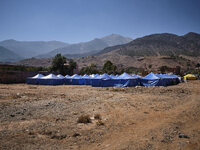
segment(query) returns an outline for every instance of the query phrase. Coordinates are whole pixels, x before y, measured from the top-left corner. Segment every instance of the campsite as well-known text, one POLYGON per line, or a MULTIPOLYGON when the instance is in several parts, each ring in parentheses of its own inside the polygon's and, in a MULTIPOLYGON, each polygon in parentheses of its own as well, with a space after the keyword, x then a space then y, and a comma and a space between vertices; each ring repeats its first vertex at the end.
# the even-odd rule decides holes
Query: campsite
POLYGON ((1 22, 0 29, 0 150, 200 150, 200 0, 74 0, 0 0, 0 18, 1 22))
POLYGON ((128 87, 94 87, 86 85, 60 85, 56 86, 42 85, 18 84, 0 84, 0 90, 0 149, 27 149, 31 150, 40 149, 104 149, 108 150, 113 149, 134 149, 138 150, 161 149, 198 149, 200 146, 200 93, 199 80, 194 80, 184 83, 180 83, 176 85, 164 87, 160 86, 146 87, 142 86, 128 87), (77 122, 78 118, 87 114, 91 119, 90 123, 81 123, 77 122))

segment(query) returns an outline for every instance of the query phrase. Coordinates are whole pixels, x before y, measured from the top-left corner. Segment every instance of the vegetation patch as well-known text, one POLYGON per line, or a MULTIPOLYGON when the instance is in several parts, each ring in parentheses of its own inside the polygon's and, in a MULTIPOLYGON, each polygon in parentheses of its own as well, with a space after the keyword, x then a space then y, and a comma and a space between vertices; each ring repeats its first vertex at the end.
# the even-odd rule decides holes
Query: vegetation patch
POLYGON ((85 123, 83 124, 91 123, 91 119, 89 115, 82 115, 78 118, 77 123, 85 123))
POLYGON ((103 119, 102 118, 100 114, 95 114, 94 117, 94 119, 99 120, 103 119))

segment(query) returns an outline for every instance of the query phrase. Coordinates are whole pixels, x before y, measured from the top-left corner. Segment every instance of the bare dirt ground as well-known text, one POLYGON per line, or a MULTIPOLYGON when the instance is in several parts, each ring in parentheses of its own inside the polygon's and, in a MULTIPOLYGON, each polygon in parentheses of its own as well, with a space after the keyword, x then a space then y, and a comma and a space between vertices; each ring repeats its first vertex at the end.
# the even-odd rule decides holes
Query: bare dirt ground
POLYGON ((30 150, 41 149, 57 149, 61 150, 64 149, 115 150, 200 150, 200 81, 193 81, 186 83, 182 83, 178 85, 166 87, 149 87, 121 88, 96 88, 88 86, 41 86, 21 84, 0 84, 0 149, 6 150, 15 149, 26 149, 30 150), (92 123, 85 124, 81 123, 77 123, 77 118, 86 114, 90 115, 92 119, 92 123), (101 122, 94 118, 94 114, 100 114, 102 119, 101 122))

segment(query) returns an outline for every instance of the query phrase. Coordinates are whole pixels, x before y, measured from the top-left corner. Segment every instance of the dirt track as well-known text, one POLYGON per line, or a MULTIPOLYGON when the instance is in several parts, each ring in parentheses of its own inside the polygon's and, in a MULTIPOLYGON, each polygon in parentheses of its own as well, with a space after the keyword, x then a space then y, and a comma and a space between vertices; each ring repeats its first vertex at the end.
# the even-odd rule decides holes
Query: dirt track
POLYGON ((0 85, 0 149, 27 149, 31 150, 40 149, 88 149, 111 150, 124 150, 128 149, 133 150, 180 150, 200 150, 200 81, 192 81, 190 82, 168 87, 159 87, 111 88, 95 88, 88 86, 40 86, 20 84, 6 85, 0 85), (83 114, 89 114, 92 119, 92 123, 86 124, 77 123, 77 118, 83 114), (97 125, 97 120, 93 118, 95 114, 101 114, 103 125, 97 125))

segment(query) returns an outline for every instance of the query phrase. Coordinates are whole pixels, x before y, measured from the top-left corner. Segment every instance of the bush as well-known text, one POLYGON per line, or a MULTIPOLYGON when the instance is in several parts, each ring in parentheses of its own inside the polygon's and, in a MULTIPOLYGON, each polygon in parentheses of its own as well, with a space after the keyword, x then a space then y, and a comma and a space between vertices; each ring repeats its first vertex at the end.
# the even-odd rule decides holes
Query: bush
POLYGON ((100 120, 99 119, 96 123, 97 126, 103 126, 105 124, 100 120))
POLYGON ((95 114, 94 117, 94 119, 99 120, 101 120, 102 119, 100 114, 95 114))
POLYGON ((77 122, 80 123, 85 123, 83 124, 91 123, 91 120, 89 115, 82 115, 78 118, 77 122))

